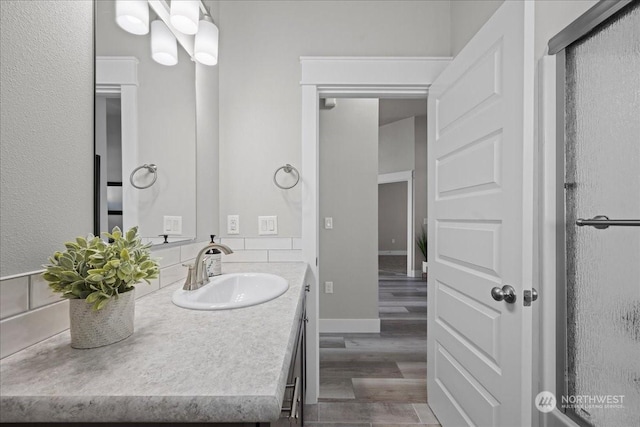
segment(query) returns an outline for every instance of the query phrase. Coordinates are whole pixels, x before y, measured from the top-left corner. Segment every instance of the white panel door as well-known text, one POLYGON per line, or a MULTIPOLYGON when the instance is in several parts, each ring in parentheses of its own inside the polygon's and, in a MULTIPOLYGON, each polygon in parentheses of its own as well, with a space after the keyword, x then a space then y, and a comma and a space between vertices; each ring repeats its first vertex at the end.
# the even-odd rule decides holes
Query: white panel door
POLYGON ((532 290, 533 234, 533 104, 534 100, 533 1, 507 1, 503 5, 435 81, 429 92, 429 236, 428 387, 429 403, 443 426, 527 426, 531 424, 532 406, 532 308, 524 305, 524 290, 532 290), (512 286, 516 295, 516 302, 497 301, 492 296, 492 288, 502 289, 506 285, 512 286))

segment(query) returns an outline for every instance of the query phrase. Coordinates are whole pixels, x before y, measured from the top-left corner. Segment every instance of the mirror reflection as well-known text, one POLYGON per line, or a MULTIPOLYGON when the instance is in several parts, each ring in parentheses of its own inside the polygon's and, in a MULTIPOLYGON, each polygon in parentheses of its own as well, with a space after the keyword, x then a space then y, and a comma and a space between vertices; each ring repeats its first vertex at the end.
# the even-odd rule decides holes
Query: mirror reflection
MULTIPOLYGON (((115 224, 125 229, 138 224, 141 236, 155 243, 162 243, 167 233, 169 242, 196 238, 196 99, 195 64, 181 46, 177 45, 177 64, 169 66, 162 65, 152 59, 151 34, 136 35, 125 31, 116 22, 116 2, 112 0, 95 1, 96 98, 95 103, 96 194, 96 223, 100 231, 110 230, 115 224)), ((150 10, 150 21, 156 19, 155 12, 150 10)))

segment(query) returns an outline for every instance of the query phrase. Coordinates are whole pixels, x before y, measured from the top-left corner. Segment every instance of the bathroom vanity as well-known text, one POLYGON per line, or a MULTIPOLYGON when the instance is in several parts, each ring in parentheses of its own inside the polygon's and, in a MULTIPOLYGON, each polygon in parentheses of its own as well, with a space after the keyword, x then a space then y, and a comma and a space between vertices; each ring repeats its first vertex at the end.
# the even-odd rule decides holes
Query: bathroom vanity
POLYGON ((278 298, 255 306, 232 310, 204 311, 180 308, 171 302, 171 295, 182 283, 169 285, 136 301, 135 333, 130 337, 110 346, 87 350, 71 349, 68 330, 0 361, 0 422, 128 422, 209 423, 213 425, 276 426, 302 425, 304 393, 305 349, 305 277, 308 267, 303 263, 224 264, 222 272, 264 272, 281 276, 289 282, 289 289, 278 298))

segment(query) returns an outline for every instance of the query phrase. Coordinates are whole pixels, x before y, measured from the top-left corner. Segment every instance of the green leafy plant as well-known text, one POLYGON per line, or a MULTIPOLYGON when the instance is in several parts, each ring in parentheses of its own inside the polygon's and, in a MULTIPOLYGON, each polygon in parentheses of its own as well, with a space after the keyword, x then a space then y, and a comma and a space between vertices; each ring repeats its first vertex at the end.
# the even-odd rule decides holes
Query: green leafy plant
POLYGON ((157 278, 159 273, 158 263, 150 257, 150 244, 144 245, 137 233, 137 227, 133 227, 124 234, 118 227, 114 227, 111 233, 103 233, 112 243, 107 243, 99 237, 91 235, 87 238, 77 237, 74 241, 65 243, 66 251, 62 252, 57 251, 49 260, 50 264, 43 267, 47 268, 42 275, 53 291, 62 294, 62 298, 73 299, 86 299, 86 303, 93 304, 93 310, 100 310, 113 298, 117 298, 119 294, 133 290, 136 283, 143 281, 150 283, 150 279, 157 278))
POLYGON ((427 231, 425 227, 422 227, 420 232, 417 235, 416 240, 416 244, 420 250, 423 255, 425 262, 427 259, 427 231))

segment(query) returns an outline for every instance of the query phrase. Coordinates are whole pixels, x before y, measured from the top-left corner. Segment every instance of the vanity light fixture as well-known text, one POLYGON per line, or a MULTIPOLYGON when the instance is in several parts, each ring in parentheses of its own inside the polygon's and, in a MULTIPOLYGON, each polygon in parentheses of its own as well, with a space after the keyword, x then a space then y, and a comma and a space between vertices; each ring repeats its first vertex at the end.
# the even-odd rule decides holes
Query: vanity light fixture
POLYGON ((209 15, 205 15, 199 23, 199 28, 197 34, 195 35, 194 50, 194 58, 200 63, 210 66, 216 65, 218 61, 218 48, 219 32, 218 27, 214 24, 213 20, 209 15))
POLYGON ((215 66, 218 62, 219 30, 211 17, 208 9, 202 0, 171 0, 169 7, 166 0, 115 0, 116 16, 116 22, 123 30, 136 35, 143 35, 149 33, 149 11, 150 7, 161 17, 151 22, 151 42, 152 58, 160 64, 169 66, 176 65, 178 61, 177 46, 177 37, 187 53, 192 56, 192 60, 208 66, 215 66), (183 34, 187 36, 194 35, 194 37, 185 39, 183 34), (204 18, 199 19, 201 10, 204 18))
POLYGON ((153 21, 151 24, 151 42, 152 58, 160 64, 169 66, 176 65, 178 61, 177 48, 177 42, 175 37, 163 21, 158 19, 153 21))
POLYGON ((172 0, 170 7, 170 22, 177 30, 185 34, 192 35, 196 34, 198 32, 199 24, 200 0, 172 0))
POLYGON ((137 35, 143 35, 149 33, 149 9, 147 0, 116 0, 115 4, 116 16, 116 22, 121 28, 130 33, 137 35))

